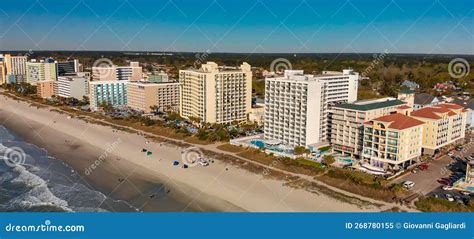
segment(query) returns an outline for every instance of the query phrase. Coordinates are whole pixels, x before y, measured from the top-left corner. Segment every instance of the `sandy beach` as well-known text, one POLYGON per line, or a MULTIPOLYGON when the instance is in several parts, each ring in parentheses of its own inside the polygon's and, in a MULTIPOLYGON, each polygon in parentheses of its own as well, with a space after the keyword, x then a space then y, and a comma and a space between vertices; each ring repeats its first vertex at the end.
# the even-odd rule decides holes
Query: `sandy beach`
POLYGON ((71 118, 66 114, 61 114, 48 109, 31 106, 26 102, 19 101, 0 95, 0 123, 29 142, 48 150, 49 154, 64 161, 76 170, 87 184, 113 198, 127 201, 142 211, 231 211, 274 212, 349 211, 380 211, 376 206, 369 204, 363 206, 334 198, 319 192, 312 192, 287 186, 281 181, 272 179, 225 163, 216 159, 208 168, 199 165, 185 169, 178 166, 173 166, 173 161, 181 161, 181 153, 183 149, 175 145, 149 141, 144 136, 114 129, 110 127, 86 122, 80 119, 71 118), (152 151, 153 155, 146 155, 141 149, 152 151))

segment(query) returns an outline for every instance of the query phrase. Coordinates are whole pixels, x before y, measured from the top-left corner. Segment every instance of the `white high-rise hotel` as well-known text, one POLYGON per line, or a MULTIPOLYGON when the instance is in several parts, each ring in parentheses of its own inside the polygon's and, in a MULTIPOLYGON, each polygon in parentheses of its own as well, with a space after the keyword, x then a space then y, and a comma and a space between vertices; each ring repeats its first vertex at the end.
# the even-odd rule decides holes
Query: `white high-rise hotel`
POLYGON ((327 140, 328 128, 328 107, 334 104, 345 102, 357 101, 357 93, 359 74, 350 70, 343 70, 343 72, 332 72, 326 71, 319 75, 305 75, 302 70, 286 70, 284 76, 272 78, 266 78, 265 85, 265 140, 277 140, 282 143, 289 146, 305 146, 314 145, 327 140))

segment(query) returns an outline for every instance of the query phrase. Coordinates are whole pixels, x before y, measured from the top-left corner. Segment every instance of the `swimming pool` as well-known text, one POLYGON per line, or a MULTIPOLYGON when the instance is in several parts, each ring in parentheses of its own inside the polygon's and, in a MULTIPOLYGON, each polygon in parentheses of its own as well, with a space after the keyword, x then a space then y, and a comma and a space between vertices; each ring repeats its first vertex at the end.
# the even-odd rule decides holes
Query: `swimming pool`
POLYGON ((339 159, 339 161, 343 164, 353 164, 353 160, 350 158, 342 158, 344 159, 339 159))
POLYGON ((264 149, 265 147, 265 143, 261 140, 252 140, 249 142, 253 145, 254 145, 260 149, 264 149))

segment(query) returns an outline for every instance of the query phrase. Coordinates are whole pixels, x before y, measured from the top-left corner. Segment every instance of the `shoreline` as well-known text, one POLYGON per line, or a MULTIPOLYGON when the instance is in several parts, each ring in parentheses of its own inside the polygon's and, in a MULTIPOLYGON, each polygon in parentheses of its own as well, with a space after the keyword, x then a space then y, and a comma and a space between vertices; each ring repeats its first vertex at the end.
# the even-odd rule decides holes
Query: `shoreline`
POLYGON ((218 160, 207 167, 198 166, 185 169, 172 166, 174 160, 180 161, 182 148, 164 143, 147 142, 146 138, 137 134, 116 130, 111 127, 86 122, 44 108, 31 106, 29 103, 12 99, 2 95, 0 107, 0 122, 12 131, 28 141, 46 149, 56 158, 64 161, 83 175, 86 181, 106 195, 110 194, 114 198, 124 200, 146 211, 260 211, 264 212, 279 211, 299 211, 303 212, 314 211, 381 211, 374 205, 358 205, 337 200, 320 192, 309 192, 303 189, 285 186, 283 181, 266 178, 262 175, 255 174, 218 160), (147 195, 157 189, 157 183, 164 184, 165 192, 170 191, 169 196, 177 202, 159 203, 147 195), (85 170, 105 152, 108 156, 87 176, 85 170), (151 157, 144 155, 141 151, 142 147, 154 152, 151 157), (121 182, 117 180, 121 177, 126 178, 121 182))

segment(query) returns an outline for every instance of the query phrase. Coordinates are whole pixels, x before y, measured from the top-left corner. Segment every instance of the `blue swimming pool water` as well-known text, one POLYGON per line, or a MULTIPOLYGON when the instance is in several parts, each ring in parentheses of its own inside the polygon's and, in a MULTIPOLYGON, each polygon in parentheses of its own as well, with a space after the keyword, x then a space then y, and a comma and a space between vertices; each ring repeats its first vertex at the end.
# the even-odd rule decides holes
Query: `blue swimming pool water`
POLYGON ((256 146, 260 149, 264 149, 265 147, 265 143, 263 141, 259 140, 254 140, 250 141, 250 143, 256 146))
POLYGON ((343 158, 345 159, 340 159, 340 161, 344 162, 342 163, 352 164, 353 162, 354 161, 350 158, 343 158))

